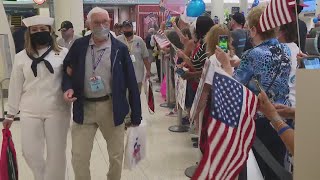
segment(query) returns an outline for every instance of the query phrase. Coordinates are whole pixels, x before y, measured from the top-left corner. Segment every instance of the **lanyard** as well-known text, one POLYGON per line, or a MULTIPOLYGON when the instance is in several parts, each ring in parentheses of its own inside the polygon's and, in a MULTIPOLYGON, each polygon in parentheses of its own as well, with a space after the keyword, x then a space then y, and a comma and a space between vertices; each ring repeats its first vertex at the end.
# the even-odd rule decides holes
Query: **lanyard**
POLYGON ((133 44, 133 38, 132 41, 131 46, 129 46, 129 43, 126 37, 125 38, 126 44, 129 50, 130 55, 132 50, 133 44))
POLYGON ((100 54, 97 60, 98 61, 95 61, 95 57, 94 50, 93 46, 91 46, 92 63, 93 69, 93 73, 95 73, 95 71, 101 61, 104 54, 106 50, 105 48, 100 54))

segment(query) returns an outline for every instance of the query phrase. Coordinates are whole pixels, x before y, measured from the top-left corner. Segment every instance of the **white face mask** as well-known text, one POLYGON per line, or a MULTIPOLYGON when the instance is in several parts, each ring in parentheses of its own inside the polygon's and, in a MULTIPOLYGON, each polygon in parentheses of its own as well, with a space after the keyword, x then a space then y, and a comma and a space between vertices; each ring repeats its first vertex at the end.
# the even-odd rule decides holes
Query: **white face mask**
POLYGON ((102 26, 102 27, 93 28, 92 31, 93 35, 99 39, 107 39, 109 37, 110 29, 106 27, 102 26))

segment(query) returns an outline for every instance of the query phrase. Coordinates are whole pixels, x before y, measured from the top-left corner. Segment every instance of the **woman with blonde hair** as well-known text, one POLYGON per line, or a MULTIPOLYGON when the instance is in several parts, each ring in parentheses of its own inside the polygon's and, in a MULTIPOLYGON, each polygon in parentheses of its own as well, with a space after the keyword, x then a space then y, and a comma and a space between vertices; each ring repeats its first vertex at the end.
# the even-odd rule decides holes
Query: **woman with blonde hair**
POLYGON ((206 35, 205 40, 206 45, 207 53, 210 63, 207 74, 205 80, 205 82, 202 94, 201 93, 198 109, 196 110, 197 114, 195 117, 198 117, 198 114, 204 109, 204 113, 202 123, 200 142, 200 148, 203 153, 208 149, 207 147, 207 143, 208 133, 207 135, 209 116, 210 118, 211 96, 211 87, 213 79, 212 80, 213 77, 214 67, 221 67, 220 63, 217 59, 215 55, 216 46, 218 46, 219 42, 219 36, 227 36, 229 41, 228 44, 228 50, 232 52, 232 49, 230 45, 231 35, 229 30, 226 25, 217 24, 219 25, 214 25, 208 32, 206 35))
POLYGON ((55 20, 49 17, 35 16, 24 19, 23 21, 27 28, 25 36, 25 49, 16 55, 10 80, 8 104, 8 112, 3 123, 4 128, 10 128, 14 118, 20 110, 21 128, 21 139, 23 155, 34 176, 35 180, 61 180, 65 179, 66 162, 66 141, 70 120, 70 105, 63 100, 63 93, 61 89, 61 84, 63 73, 63 62, 68 50, 64 48, 58 47, 52 26, 55 20), (47 154, 46 159, 44 159, 44 152, 46 144, 47 154))
MULTIPOLYGON (((290 54, 290 49, 285 45, 280 43, 276 38, 276 29, 272 29, 262 32, 259 26, 260 16, 264 13, 265 7, 259 6, 250 10, 247 20, 248 24, 249 34, 252 40, 254 47, 244 53, 239 67, 233 74, 234 78, 246 86, 251 90, 257 94, 260 92, 255 82, 258 81, 272 103, 288 105, 291 106, 289 99, 289 87, 288 82, 291 69, 290 54)), ((270 124, 266 117, 261 114, 258 114, 256 122, 256 135, 262 142, 277 161, 283 166, 286 152, 285 147, 278 135, 270 124)), ((275 180, 280 178, 271 170, 259 155, 260 154, 255 153, 260 169, 265 178, 275 180)), ((230 57, 220 49, 218 48, 215 53, 225 70, 231 74, 232 72, 230 62, 230 57)), ((271 123, 279 122, 281 119, 270 119, 271 123)))

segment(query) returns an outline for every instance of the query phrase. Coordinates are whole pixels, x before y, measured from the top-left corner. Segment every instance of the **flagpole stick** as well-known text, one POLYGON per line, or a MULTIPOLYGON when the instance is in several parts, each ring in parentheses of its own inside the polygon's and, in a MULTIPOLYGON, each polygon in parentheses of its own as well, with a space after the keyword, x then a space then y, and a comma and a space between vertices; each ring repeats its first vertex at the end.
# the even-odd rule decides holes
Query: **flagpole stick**
POLYGON ((295 7, 295 13, 296 21, 297 29, 298 41, 298 45, 301 52, 300 34, 299 24, 298 9, 297 11, 298 4, 296 4, 295 7))
MULTIPOLYGON (((174 77, 175 82, 172 82, 175 84, 176 100, 176 106, 178 113, 177 119, 178 121, 178 125, 174 125, 169 127, 168 130, 172 132, 182 133, 184 132, 188 132, 189 130, 189 126, 186 126, 182 124, 182 108, 179 103, 180 102, 178 98, 177 93, 180 93, 180 89, 176 83, 176 81, 178 81, 177 77, 174 75, 176 74, 172 74, 175 78, 174 77)), ((171 63, 171 60, 173 60, 175 56, 174 57, 173 45, 172 48, 170 50, 170 61, 167 63, 171 63)))

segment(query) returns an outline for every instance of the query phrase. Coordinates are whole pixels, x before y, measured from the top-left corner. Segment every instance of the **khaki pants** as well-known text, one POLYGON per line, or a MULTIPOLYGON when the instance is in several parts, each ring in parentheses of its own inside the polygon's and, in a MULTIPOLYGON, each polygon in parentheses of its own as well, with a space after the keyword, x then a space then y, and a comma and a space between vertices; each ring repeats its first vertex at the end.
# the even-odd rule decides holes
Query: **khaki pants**
POLYGON ((85 102, 84 107, 84 123, 81 125, 73 122, 71 133, 72 137, 72 163, 75 175, 75 180, 91 180, 90 169, 90 163, 91 153, 93 146, 94 139, 97 129, 99 128, 101 132, 107 143, 107 148, 109 156, 109 171, 107 175, 107 180, 120 180, 121 178, 122 166, 124 150, 124 124, 115 127, 113 118, 112 100, 100 102, 85 102))

